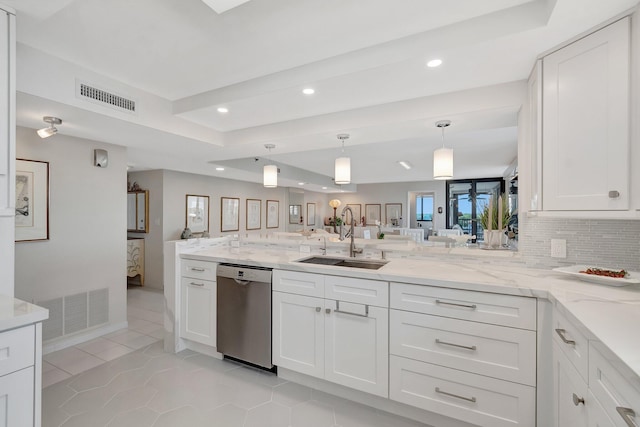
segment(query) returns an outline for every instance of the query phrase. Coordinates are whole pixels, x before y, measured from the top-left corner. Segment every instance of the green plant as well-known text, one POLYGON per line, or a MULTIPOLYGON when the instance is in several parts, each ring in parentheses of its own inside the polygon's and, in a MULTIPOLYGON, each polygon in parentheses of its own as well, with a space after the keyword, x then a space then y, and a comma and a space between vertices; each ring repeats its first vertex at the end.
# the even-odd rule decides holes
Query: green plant
POLYGON ((498 230, 499 226, 498 216, 499 212, 498 204, 502 203, 502 227, 503 229, 507 228, 510 219, 512 215, 509 209, 508 202, 508 197, 504 192, 497 201, 492 195, 489 203, 485 204, 481 209, 480 213, 478 214, 477 219, 480 224, 485 230, 489 229, 489 225, 491 222, 491 230, 498 230), (489 209, 492 205, 492 210, 490 214, 489 209))

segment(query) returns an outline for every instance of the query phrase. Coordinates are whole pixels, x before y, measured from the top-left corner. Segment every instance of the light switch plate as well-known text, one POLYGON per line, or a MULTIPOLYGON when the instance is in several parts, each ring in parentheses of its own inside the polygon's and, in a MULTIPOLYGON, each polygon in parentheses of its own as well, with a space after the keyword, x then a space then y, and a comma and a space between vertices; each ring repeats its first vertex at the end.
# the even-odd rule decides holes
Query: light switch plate
POLYGON ((565 258, 567 257, 566 252, 566 239, 551 239, 551 257, 554 258, 565 258))

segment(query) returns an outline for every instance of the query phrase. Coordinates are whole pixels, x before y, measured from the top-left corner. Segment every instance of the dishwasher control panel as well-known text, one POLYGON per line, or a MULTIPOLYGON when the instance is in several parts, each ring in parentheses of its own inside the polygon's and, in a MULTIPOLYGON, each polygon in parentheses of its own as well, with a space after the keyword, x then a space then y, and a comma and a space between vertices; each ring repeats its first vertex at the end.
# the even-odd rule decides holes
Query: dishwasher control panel
POLYGON ((217 268, 217 277, 235 279, 240 281, 257 282, 271 284, 271 269, 267 268, 250 266, 226 264, 220 264, 217 268))

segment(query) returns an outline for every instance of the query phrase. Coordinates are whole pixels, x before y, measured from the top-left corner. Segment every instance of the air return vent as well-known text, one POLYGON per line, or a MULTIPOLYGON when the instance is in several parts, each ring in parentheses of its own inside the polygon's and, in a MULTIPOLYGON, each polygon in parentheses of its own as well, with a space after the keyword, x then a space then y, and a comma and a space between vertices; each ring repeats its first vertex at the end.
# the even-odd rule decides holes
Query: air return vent
POLYGON ((98 88, 82 82, 76 81, 76 95, 78 98, 87 100, 106 106, 113 108, 119 111, 124 111, 130 113, 136 113, 136 101, 98 88))

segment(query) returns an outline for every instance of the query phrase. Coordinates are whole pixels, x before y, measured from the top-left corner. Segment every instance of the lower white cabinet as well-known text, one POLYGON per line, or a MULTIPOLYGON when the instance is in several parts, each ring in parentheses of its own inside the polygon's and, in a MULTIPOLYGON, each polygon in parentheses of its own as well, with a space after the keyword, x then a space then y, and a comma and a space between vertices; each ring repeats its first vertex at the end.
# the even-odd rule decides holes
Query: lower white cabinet
POLYGON ((396 401, 437 413, 480 426, 495 427, 535 427, 535 388, 458 370, 391 355, 390 360, 390 398, 396 401))
POLYGON ((589 391, 589 404, 587 408, 588 416, 588 427, 616 427, 616 425, 606 413, 591 391, 589 391))
POLYGON ((216 282, 214 281, 182 277, 181 282, 180 337, 203 344, 214 347, 216 346, 216 282))
POLYGON ((560 427, 582 427, 587 426, 588 418, 588 414, 587 407, 593 403, 588 396, 588 388, 586 383, 576 369, 556 343, 554 343, 552 352, 554 375, 554 416, 555 426, 560 427))
POLYGON ((30 366, 16 372, 0 377, 0 427, 21 427, 34 426, 34 366, 30 366))

